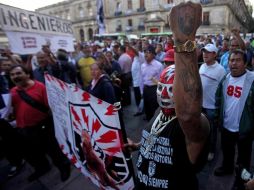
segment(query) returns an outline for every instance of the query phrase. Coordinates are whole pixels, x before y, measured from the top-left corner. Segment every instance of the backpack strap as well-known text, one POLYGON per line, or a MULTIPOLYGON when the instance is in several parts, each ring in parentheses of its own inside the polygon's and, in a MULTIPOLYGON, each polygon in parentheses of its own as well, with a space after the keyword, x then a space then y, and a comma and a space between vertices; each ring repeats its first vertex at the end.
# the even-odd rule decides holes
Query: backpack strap
POLYGON ((36 100, 30 96, 23 90, 16 90, 19 95, 21 98, 23 100, 28 104, 34 108, 44 113, 48 113, 49 112, 49 108, 36 100))

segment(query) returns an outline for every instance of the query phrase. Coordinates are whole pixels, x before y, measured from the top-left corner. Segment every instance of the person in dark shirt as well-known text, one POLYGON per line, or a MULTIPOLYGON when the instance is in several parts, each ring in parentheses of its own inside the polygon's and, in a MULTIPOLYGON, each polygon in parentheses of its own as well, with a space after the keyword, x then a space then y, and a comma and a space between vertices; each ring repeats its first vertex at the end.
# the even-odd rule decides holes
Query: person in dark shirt
MULTIPOLYGON (((127 148, 136 148, 140 146, 139 154, 137 164, 137 189, 155 189, 182 190, 186 189, 191 190, 198 190, 198 181, 196 176, 196 172, 201 170, 205 163, 207 158, 209 141, 209 123, 206 117, 201 113, 202 97, 202 89, 201 82, 198 71, 196 50, 195 45, 191 48, 187 49, 175 48, 175 65, 171 65, 164 69, 160 77, 157 88, 157 99, 160 106, 160 113, 149 127, 143 130, 141 142, 138 144, 129 140, 129 144, 124 145, 127 148)), ((189 2, 187 3, 182 3, 172 8, 170 15, 170 24, 175 41, 183 44, 188 41, 194 45, 196 31, 201 22, 202 5, 189 2), (183 20, 179 24, 178 20, 183 20)))
POLYGON ((103 63, 99 63, 97 60, 95 63, 90 66, 91 70, 92 80, 90 84, 86 90, 91 94, 96 97, 102 100, 111 104, 113 104, 116 102, 116 98, 113 86, 107 74, 105 74, 104 65, 103 63))

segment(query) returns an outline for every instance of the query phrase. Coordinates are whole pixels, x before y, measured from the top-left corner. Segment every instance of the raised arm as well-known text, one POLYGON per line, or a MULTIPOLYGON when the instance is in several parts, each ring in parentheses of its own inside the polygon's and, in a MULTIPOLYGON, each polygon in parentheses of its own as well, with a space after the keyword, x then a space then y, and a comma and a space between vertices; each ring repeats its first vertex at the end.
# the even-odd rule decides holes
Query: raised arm
POLYGON ((201 82, 198 70, 197 57, 195 45, 195 36, 197 28, 200 26, 202 9, 200 4, 188 2, 189 3, 182 3, 172 8, 170 15, 170 25, 172 30, 175 43, 175 75, 173 91, 174 95, 175 107, 177 117, 186 138, 187 150, 190 159, 194 164, 206 140, 209 133, 209 127, 204 124, 208 121, 201 115, 202 97, 202 91, 201 82))
POLYGON ((237 40, 239 44, 240 49, 245 50, 246 48, 245 43, 241 36, 240 35, 240 30, 238 29, 234 29, 236 28, 232 29, 231 31, 233 38, 237 39, 237 40))

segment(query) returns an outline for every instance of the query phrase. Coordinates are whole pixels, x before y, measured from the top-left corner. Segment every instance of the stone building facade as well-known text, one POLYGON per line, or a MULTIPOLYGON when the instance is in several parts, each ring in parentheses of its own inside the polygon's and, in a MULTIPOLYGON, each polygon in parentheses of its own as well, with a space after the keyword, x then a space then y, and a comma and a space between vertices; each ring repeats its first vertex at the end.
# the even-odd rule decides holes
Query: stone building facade
MULTIPOLYGON (((109 33, 114 33, 119 32, 129 34, 139 34, 147 32, 165 32, 170 31, 170 27, 168 23, 168 15, 171 8, 175 5, 186 0, 103 0, 104 4, 104 9, 106 32, 109 33)), ((208 34, 223 33, 229 31, 232 27, 240 28, 242 32, 252 32, 254 27, 253 20, 249 11, 249 7, 250 5, 249 0, 222 0, 193 0, 191 1, 201 3, 203 8, 202 19, 202 24, 198 31, 199 34, 208 34)), ((98 26, 96 20, 97 13, 96 0, 67 0, 62 2, 37 9, 36 11, 42 13, 51 15, 71 20, 73 24, 74 34, 77 41, 83 41, 92 39, 94 35, 98 32, 98 26)))

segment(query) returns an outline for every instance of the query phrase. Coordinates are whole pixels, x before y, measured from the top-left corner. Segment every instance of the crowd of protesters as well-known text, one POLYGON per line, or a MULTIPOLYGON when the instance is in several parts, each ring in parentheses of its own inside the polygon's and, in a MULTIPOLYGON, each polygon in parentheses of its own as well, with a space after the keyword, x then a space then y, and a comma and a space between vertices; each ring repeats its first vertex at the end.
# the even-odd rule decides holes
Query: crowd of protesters
MULTIPOLYGON (((24 159, 35 168, 35 173, 28 179, 32 181, 45 174, 51 168, 44 154, 49 153, 55 165, 59 168, 63 181, 69 178, 69 163, 63 159, 60 152, 55 155, 51 153, 58 149, 56 145, 51 151, 45 145, 52 143, 56 143, 53 131, 43 132, 41 127, 52 127, 51 115, 45 95, 44 74, 45 72, 68 83, 74 83, 84 90, 105 101, 112 104, 120 101, 123 108, 131 104, 131 88, 133 88, 135 103, 137 110, 133 116, 145 115, 143 119, 149 121, 153 116, 158 107, 156 91, 160 75, 163 69, 168 66, 174 64, 174 40, 172 36, 123 40, 89 41, 75 44, 75 52, 68 52, 62 48, 52 54, 49 45, 43 45, 41 51, 34 55, 17 55, 6 49, 2 50, 0 59, 1 67, 1 95, 10 93, 13 100, 13 112, 9 114, 1 114, 0 138, 5 155, 12 166, 9 176, 11 177, 17 174, 24 164, 24 159), (25 91, 46 107, 46 112, 39 111, 34 106, 24 105, 23 99, 18 91, 25 91), (43 133, 50 134, 51 139, 45 139, 45 134, 36 134, 43 133), (37 137, 43 138, 44 146, 38 141, 37 137), (36 91, 31 88, 35 85, 39 86, 36 91), (15 141, 21 148, 15 146, 15 141), (36 121, 31 115, 35 114, 36 121), (15 134, 20 137, 15 139, 15 134), (22 143, 16 142, 19 139, 22 143), (34 128, 39 130, 30 130, 34 128)), ((229 35, 202 35, 196 36, 198 62, 203 90, 203 111, 208 117, 211 127, 209 161, 213 160, 217 141, 217 129, 221 128, 221 146, 223 153, 223 162, 221 167, 216 169, 214 175, 221 176, 232 174, 236 167, 236 181, 234 185, 235 189, 244 189, 244 183, 241 179, 241 173, 242 169, 250 170, 251 153, 254 130, 253 122, 254 116, 254 87, 252 73, 254 69, 254 53, 253 38, 246 42, 242 39, 238 30, 233 29, 229 35), (234 160, 235 145, 238 145, 237 164, 234 160), (239 110, 236 115, 232 110, 239 110)))

